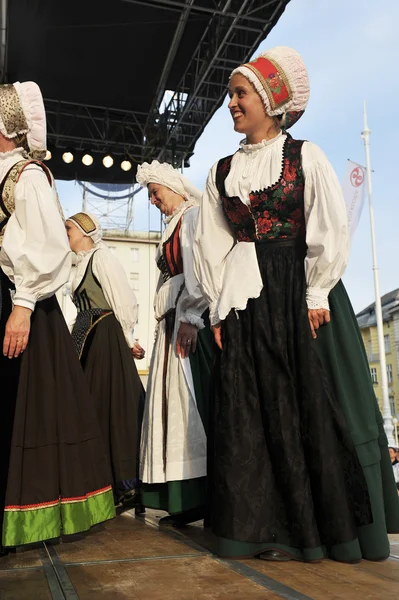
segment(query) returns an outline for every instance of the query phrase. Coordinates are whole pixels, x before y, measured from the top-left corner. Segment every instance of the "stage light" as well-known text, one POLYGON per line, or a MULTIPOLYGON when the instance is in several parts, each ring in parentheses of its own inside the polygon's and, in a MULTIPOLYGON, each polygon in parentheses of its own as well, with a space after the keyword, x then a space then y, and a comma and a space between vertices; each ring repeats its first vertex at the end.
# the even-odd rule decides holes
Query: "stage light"
POLYGON ((125 159, 121 162, 121 166, 120 164, 122 170, 126 171, 126 172, 131 170, 132 166, 132 164, 129 160, 125 159))
POLYGON ((113 166, 114 161, 111 155, 109 154, 108 154, 103 158, 102 162, 104 166, 104 167, 109 168, 113 166))
POLYGON ((87 166, 91 166, 93 164, 94 160, 93 156, 89 153, 85 153, 82 158, 82 161, 83 165, 87 166))
POLYGON ((62 158, 65 163, 69 164, 73 162, 74 158, 74 154, 70 151, 66 151, 62 154, 62 158))
POLYGON ((50 150, 47 150, 46 153, 46 155, 44 159, 46 161, 51 160, 52 156, 52 154, 50 150))

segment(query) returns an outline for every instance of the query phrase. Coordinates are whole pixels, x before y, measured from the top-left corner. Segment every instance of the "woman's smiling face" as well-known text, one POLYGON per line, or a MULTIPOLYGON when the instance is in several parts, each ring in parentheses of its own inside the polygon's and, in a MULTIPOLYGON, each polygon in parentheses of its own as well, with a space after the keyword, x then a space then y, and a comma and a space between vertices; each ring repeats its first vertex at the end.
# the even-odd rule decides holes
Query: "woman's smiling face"
POLYGON ((238 132, 247 135, 253 135, 260 129, 264 128, 267 117, 262 99, 248 79, 240 74, 236 74, 230 79, 229 90, 230 101, 228 106, 234 122, 234 129, 238 132))

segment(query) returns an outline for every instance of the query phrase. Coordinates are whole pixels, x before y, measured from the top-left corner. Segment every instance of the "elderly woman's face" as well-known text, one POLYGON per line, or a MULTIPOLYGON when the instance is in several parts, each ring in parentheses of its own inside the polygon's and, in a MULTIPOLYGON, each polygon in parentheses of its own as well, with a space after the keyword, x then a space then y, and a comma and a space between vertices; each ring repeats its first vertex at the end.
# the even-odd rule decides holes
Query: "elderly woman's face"
POLYGON ((76 252, 80 250, 80 246, 85 236, 82 231, 78 228, 74 222, 70 220, 67 220, 65 225, 68 239, 70 247, 72 251, 76 252))
POLYGON ((154 183, 148 183, 148 189, 149 199, 151 203, 157 207, 163 215, 170 216, 173 212, 184 200, 182 196, 176 193, 166 186, 160 184, 154 183))

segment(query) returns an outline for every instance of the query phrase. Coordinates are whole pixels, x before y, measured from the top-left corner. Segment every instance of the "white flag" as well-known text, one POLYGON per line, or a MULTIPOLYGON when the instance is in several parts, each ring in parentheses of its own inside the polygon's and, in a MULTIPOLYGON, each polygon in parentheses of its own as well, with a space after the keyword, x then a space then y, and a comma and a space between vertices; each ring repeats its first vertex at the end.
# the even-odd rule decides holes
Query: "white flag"
POLYGON ((366 187, 366 169, 358 164, 348 160, 348 166, 342 187, 347 210, 350 235, 352 239, 359 222, 364 203, 366 187))

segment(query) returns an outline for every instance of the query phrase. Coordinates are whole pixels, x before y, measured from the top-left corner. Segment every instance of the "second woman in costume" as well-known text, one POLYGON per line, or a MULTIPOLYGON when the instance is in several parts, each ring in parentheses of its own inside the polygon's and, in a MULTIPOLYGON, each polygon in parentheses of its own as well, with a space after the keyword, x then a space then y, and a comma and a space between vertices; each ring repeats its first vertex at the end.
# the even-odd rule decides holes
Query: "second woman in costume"
POLYGON ((154 161, 150 164, 145 163, 138 168, 137 181, 148 188, 150 201, 165 215, 166 226, 157 254, 159 278, 155 301, 155 317, 158 323, 146 396, 141 445, 140 473, 143 484, 143 505, 167 511, 171 516, 160 521, 179 525, 200 519, 204 516, 207 502, 207 439, 209 416, 209 379, 213 342, 207 319, 207 303, 201 292, 193 272, 192 245, 195 231, 200 193, 188 180, 170 165, 154 161))
POLYGON ((78 312, 72 331, 72 337, 83 368, 98 415, 104 442, 111 464, 115 502, 119 504, 135 495, 138 503, 138 452, 144 396, 144 390, 133 358, 143 358, 144 350, 134 342, 134 330, 137 320, 137 304, 135 295, 128 282, 126 274, 118 260, 101 240, 102 236, 101 226, 95 217, 85 212, 80 212, 67 219, 66 226, 70 246, 77 256, 76 266, 72 280, 72 296, 78 312))

